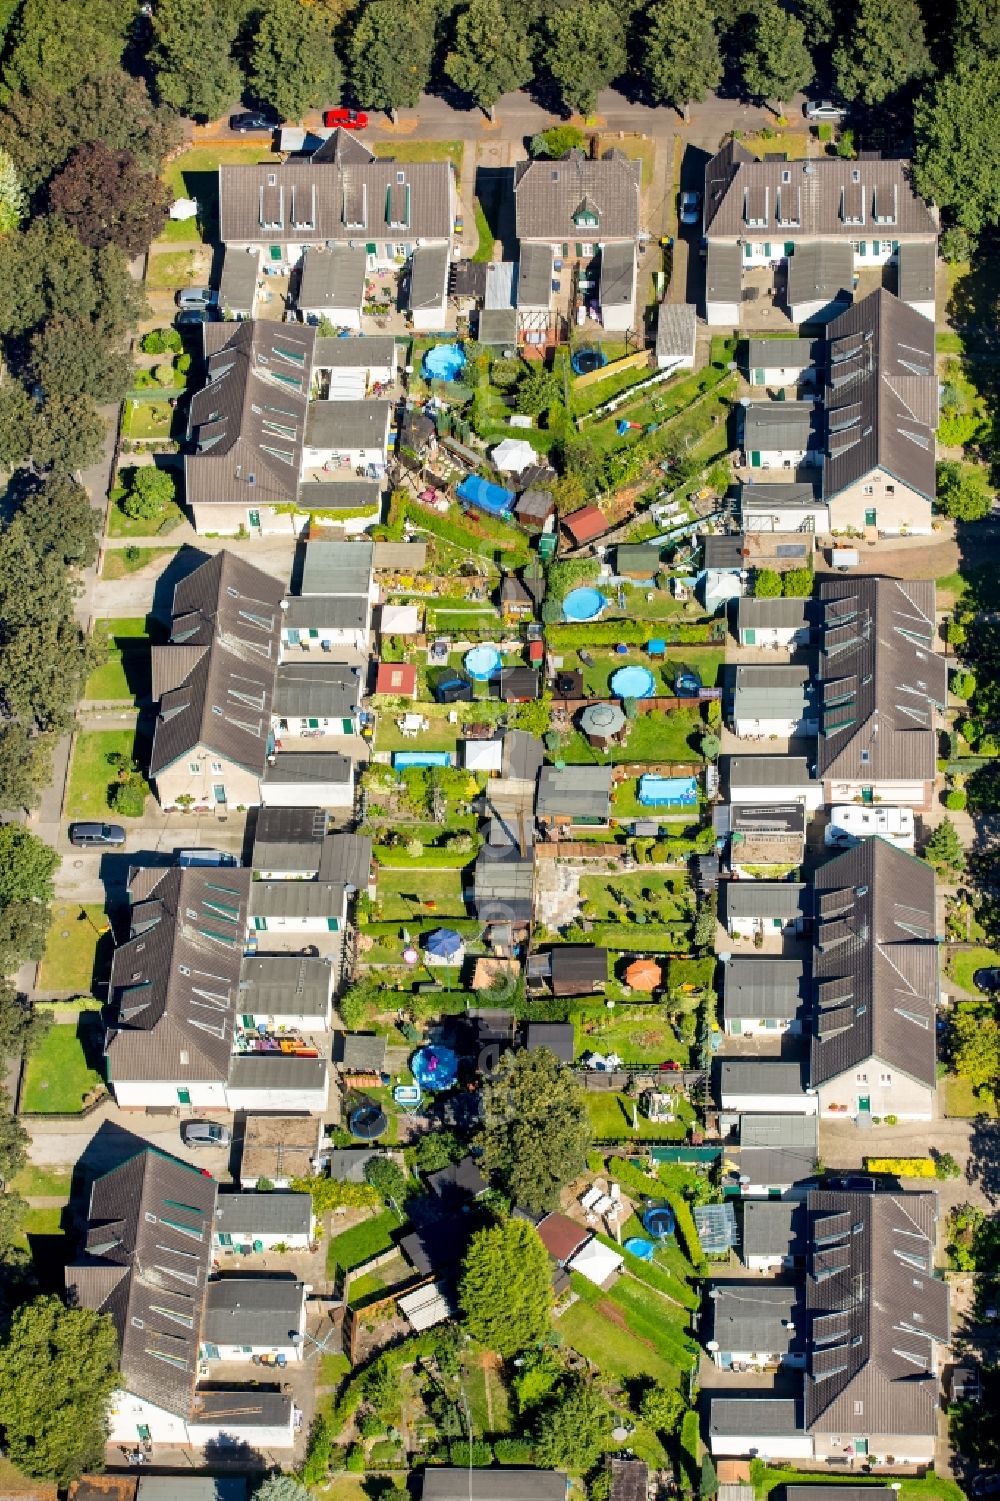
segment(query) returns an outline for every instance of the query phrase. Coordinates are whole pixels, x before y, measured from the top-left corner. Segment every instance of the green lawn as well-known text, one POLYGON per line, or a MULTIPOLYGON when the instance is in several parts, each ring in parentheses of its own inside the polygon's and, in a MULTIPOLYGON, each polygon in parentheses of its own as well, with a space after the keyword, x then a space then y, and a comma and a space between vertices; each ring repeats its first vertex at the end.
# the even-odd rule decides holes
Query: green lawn
POLYGON ((680 872, 676 875, 648 874, 640 873, 610 876, 584 875, 580 882, 581 898, 593 909, 585 914, 597 920, 618 920, 621 908, 611 892, 619 892, 628 908, 646 913, 652 921, 667 922, 684 919, 686 912, 686 905, 683 899, 690 886, 687 876, 680 872))
POLYGON ((456 178, 460 178, 464 152, 464 143, 460 140, 391 140, 380 142, 371 142, 371 148, 379 158, 389 157, 401 163, 451 161, 455 168, 456 178))
POLYGON ((380 871, 378 879, 378 902, 384 921, 395 921, 421 915, 428 915, 427 903, 434 903, 431 909, 437 919, 468 916, 463 894, 463 879, 458 871, 415 867, 412 871, 380 871))
POLYGON ((221 164, 268 162, 273 165, 277 159, 262 144, 252 145, 227 142, 189 148, 168 164, 164 176, 173 197, 190 197, 199 202, 201 229, 196 220, 169 221, 160 239, 168 241, 190 241, 201 239, 211 243, 217 231, 217 168, 221 164))
POLYGON ((963 949, 953 949, 949 952, 946 964, 946 975, 964 990, 975 996, 982 996, 986 994, 975 984, 974 975, 978 970, 991 967, 1000 967, 1000 952, 986 947, 978 947, 963 949))
MULTIPOLYGON (((885 1485, 884 1477, 851 1474, 839 1475, 827 1472, 799 1472, 788 1467, 774 1466, 765 1469, 762 1479, 755 1487, 758 1496, 766 1498, 775 1487, 793 1484, 818 1484, 827 1485, 841 1483, 853 1485, 862 1484, 885 1485)), ((897 1501, 965 1501, 965 1494, 955 1481, 932 1472, 921 1478, 901 1476, 898 1481, 897 1501)))
POLYGON ((943 1080, 944 1098, 944 1115, 950 1118, 972 1118, 983 1115, 993 1118, 997 1117, 997 1107, 995 1102, 982 1099, 977 1096, 968 1080, 960 1076, 951 1074, 943 1080))
POLYGON ((570 652, 565 653, 567 667, 578 667, 583 671, 585 688, 588 695, 601 697, 609 694, 611 677, 624 665, 636 665, 633 656, 639 659, 639 664, 651 672, 656 684, 655 692, 659 696, 673 697, 675 677, 679 666, 683 665, 698 671, 705 686, 716 686, 720 671, 725 661, 725 647, 721 646, 689 648, 681 646, 670 646, 661 657, 653 659, 637 648, 632 649, 626 657, 607 651, 593 651, 594 666, 588 666, 579 661, 577 654, 570 652))
POLYGON ((71 991, 78 994, 92 994, 96 983, 108 980, 114 940, 103 906, 99 904, 60 903, 53 906, 51 923, 38 978, 38 988, 42 991, 71 991))
POLYGON ((686 1331, 688 1313, 630 1275, 621 1277, 609 1292, 604 1292, 576 1274, 571 1274, 573 1288, 579 1299, 557 1322, 557 1329, 572 1346, 597 1365, 604 1375, 621 1380, 644 1374, 663 1386, 678 1387, 683 1372, 695 1363, 693 1339, 686 1331))
POLYGON ((686 1064, 688 1049, 678 1039, 663 1006, 653 1002, 622 1001, 617 1003, 613 1011, 593 1002, 581 1003, 572 1015, 578 1057, 588 1050, 618 1053, 626 1062, 650 1064, 671 1059, 686 1064))
POLYGON ((158 516, 151 519, 138 517, 133 518, 126 515, 117 501, 109 505, 108 518, 108 536, 114 538, 137 537, 146 537, 168 533, 185 520, 185 514, 182 508, 173 501, 164 506, 158 516))
POLYGON ((104 580, 115 580, 127 577, 159 559, 174 555, 177 548, 130 547, 126 548, 110 549, 105 552, 101 576, 104 580))
POLYGON ((107 642, 108 660, 93 672, 87 683, 84 698, 94 700, 131 700, 148 698, 151 691, 149 641, 146 617, 99 619, 95 625, 95 636, 107 642))
POLYGON ((478 239, 477 248, 472 258, 474 262, 488 263, 492 260, 494 248, 494 238, 482 206, 477 198, 473 203, 475 223, 478 239))
POLYGON ((638 1130, 633 1129, 633 1106, 636 1102, 621 1094, 587 1093, 586 1102, 591 1124, 591 1133, 594 1140, 605 1142, 636 1140, 653 1141, 684 1141, 688 1127, 686 1120, 658 1123, 650 1122, 638 1108, 638 1130))
POLYGON ((349 1306, 357 1308, 371 1302, 377 1302, 385 1294, 386 1290, 407 1281, 412 1275, 412 1269, 400 1253, 386 1263, 359 1277, 352 1278, 350 1287, 349 1306))
POLYGON ((21 1098, 21 1109, 28 1113, 73 1113, 79 1111, 88 1092, 101 1082, 101 1076, 88 1061, 88 1051, 92 1057, 100 1043, 100 1020, 91 1014, 84 1014, 77 1023, 53 1025, 29 1059, 26 1067, 21 1098), (81 1032, 87 1036, 87 1051, 81 1037, 81 1032))
POLYGON ((60 1197, 68 1201, 70 1196, 73 1171, 69 1168, 53 1168, 41 1167, 29 1162, 18 1173, 9 1185, 10 1189, 24 1197, 60 1197))
POLYGON ((396 1213, 386 1210, 340 1234, 332 1237, 327 1247, 327 1269, 329 1277, 335 1276, 337 1269, 350 1270, 392 1248, 399 1236, 400 1223, 396 1213))
MULTIPOLYGON (((652 763, 675 763, 699 766, 702 760, 696 748, 700 734, 699 723, 691 710, 679 710, 670 712, 638 715, 633 723, 623 750, 616 747, 613 757, 605 751, 593 747, 580 732, 575 731, 564 737, 560 750, 548 759, 560 759, 572 764, 607 764, 610 760, 652 763)), ((637 809, 627 806, 627 792, 623 804, 623 816, 638 817, 637 809)), ((641 817, 656 817, 655 810, 643 810, 641 817)), ((612 817, 618 810, 613 801, 612 817)))
POLYGON ((122 432, 125 437, 133 439, 164 440, 170 437, 175 410, 166 399, 143 399, 131 398, 126 403, 122 426, 122 432))
POLYGON ((65 811, 69 817, 88 819, 108 817, 111 813, 107 794, 116 780, 116 768, 108 763, 108 755, 117 752, 130 757, 136 756, 136 737, 134 728, 108 731, 86 731, 77 735, 71 765, 65 811))
POLYGON ((375 750, 389 752, 410 750, 447 751, 455 752, 460 734, 460 725, 449 723, 446 717, 431 715, 428 711, 431 706, 423 704, 414 704, 411 712, 425 714, 430 726, 415 737, 404 737, 396 722, 407 710, 379 710, 378 715, 375 743, 375 750))
POLYGON ((170 251, 150 254, 146 279, 147 287, 154 290, 171 290, 192 285, 198 279, 201 253, 187 250, 170 251))

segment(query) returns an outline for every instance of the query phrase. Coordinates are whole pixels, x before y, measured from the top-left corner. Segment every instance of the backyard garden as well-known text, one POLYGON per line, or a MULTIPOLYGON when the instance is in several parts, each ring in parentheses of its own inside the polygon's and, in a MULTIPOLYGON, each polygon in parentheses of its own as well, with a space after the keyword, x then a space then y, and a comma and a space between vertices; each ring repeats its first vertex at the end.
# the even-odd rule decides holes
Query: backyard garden
POLYGON ((103 1078, 99 1070, 103 1033, 100 1015, 92 1012, 81 1012, 75 1021, 53 1024, 32 1051, 26 1064, 20 1097, 20 1110, 26 1114, 78 1114, 88 1100, 104 1090, 103 1078))

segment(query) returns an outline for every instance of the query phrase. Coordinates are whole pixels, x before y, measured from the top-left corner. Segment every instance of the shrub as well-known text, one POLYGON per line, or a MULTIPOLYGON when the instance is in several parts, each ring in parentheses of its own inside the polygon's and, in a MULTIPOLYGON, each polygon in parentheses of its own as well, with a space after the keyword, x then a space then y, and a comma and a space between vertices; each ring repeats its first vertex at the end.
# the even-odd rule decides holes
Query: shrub
POLYGON ((569 125, 558 125, 532 136, 529 145, 531 157, 560 158, 568 151, 583 145, 584 137, 583 133, 579 128, 569 125))
POLYGON ((935 1161, 930 1158, 891 1158, 865 1157, 864 1162, 865 1171, 869 1173, 911 1177, 936 1177, 935 1161))
POLYGON ((754 579, 754 597, 761 598, 776 598, 782 595, 783 589, 781 576, 773 569, 756 569, 754 579))
POLYGON ((700 1478, 699 1450, 700 1438, 699 1418, 696 1410, 686 1412, 682 1421, 680 1443, 680 1455, 682 1478, 685 1489, 694 1489, 700 1478))
POLYGON ((345 1464, 346 1471, 353 1473, 363 1473, 365 1466, 365 1452, 362 1444, 353 1444, 348 1451, 345 1464))
POLYGON ((833 138, 833 129, 832 124, 828 122, 824 122, 817 126, 817 137, 820 142, 825 143, 831 142, 833 138))
POLYGON ((498 1464, 531 1466, 533 1455, 532 1445, 527 1439, 513 1438, 506 1438, 495 1441, 493 1448, 495 1458, 498 1464))
POLYGON ((964 701, 968 701, 975 694, 977 681, 975 673, 968 670, 958 669, 952 671, 950 684, 951 692, 964 701))
POLYGON ((697 1268, 702 1264, 704 1258, 692 1213, 688 1203, 680 1195, 667 1191, 664 1196, 674 1214, 677 1238, 692 1265, 697 1268))
POLYGON ((945 1180, 957 1178, 961 1175, 961 1169, 955 1158, 949 1153, 938 1153, 934 1158, 935 1175, 938 1179, 945 1180))
POLYGON ((154 329, 145 334, 140 342, 140 349, 146 354, 158 354, 164 352, 163 331, 154 329))
POLYGON ((142 817, 149 788, 145 780, 139 776, 114 785, 108 800, 113 811, 123 817, 142 817))
POLYGON ((963 811, 967 805, 967 794, 964 789, 958 788, 953 788, 946 793, 944 800, 945 805, 949 811, 963 811))
POLYGON ((467 1467, 470 1463, 475 1468, 482 1468, 489 1467, 493 1461, 493 1452, 489 1444, 481 1440, 473 1440, 471 1446, 471 1462, 470 1458, 470 1447, 468 1439, 453 1440, 449 1447, 449 1452, 451 1464, 456 1467, 467 1467))

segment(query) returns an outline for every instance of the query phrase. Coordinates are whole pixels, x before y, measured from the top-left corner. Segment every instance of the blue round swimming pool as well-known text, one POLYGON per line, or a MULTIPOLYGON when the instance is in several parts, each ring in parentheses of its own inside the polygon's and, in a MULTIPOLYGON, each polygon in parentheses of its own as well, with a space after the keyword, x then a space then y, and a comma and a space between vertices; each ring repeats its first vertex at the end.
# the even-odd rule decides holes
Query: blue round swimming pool
POLYGON ((575 374, 580 375, 589 374, 607 365, 608 359, 604 351, 596 348, 586 348, 578 351, 571 357, 571 365, 575 374))
POLYGON ((647 1233, 659 1240, 666 1239, 674 1233, 675 1225, 675 1218, 671 1209, 667 1206, 650 1207, 642 1216, 642 1224, 647 1233))
POLYGON ((563 600, 563 612, 566 620, 580 622, 588 621, 597 618, 608 604, 607 600, 597 589, 589 587, 580 587, 571 591, 563 600))
POLYGON ((652 1260, 655 1250, 655 1243, 643 1237, 635 1236, 625 1240, 624 1247, 626 1251, 644 1261, 652 1260))
POLYGON ((472 678, 478 681, 488 681, 502 664, 502 656, 495 646, 487 645, 480 645, 470 649, 465 655, 464 664, 466 670, 472 678))
POLYGON ((414 1079, 421 1088, 432 1092, 448 1089, 454 1084, 458 1070, 458 1057, 452 1049, 441 1045, 432 1045, 420 1049, 414 1056, 411 1062, 411 1071, 414 1079))
POLYGON ((422 370, 425 377, 429 379, 456 380, 462 372, 466 364, 466 353, 460 344, 439 344, 427 351, 423 357, 422 370))
POLYGON ((655 679, 648 669, 640 666, 627 666, 616 671, 611 679, 611 691, 616 697, 638 699, 653 696, 655 689, 655 679))

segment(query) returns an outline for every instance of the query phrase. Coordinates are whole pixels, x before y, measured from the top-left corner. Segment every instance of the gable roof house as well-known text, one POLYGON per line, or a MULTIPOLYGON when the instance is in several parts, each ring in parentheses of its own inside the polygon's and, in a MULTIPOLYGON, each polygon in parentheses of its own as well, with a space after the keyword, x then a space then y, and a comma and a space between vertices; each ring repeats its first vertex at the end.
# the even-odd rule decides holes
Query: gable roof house
POLYGON ((815 932, 809 1073, 822 1115, 862 1119, 892 1114, 902 1119, 931 1120, 936 1082, 935 1023, 939 986, 934 876, 930 866, 876 837, 859 843, 820 868, 814 880, 815 932))
POLYGON ((152 695, 158 709, 149 769, 161 805, 167 812, 177 807, 179 797, 192 798, 194 806, 254 805, 260 801, 260 781, 266 765, 280 639, 282 586, 263 572, 228 552, 218 553, 175 586, 169 643, 152 647, 152 695))
POLYGON ((936 632, 935 589, 933 581, 860 578, 823 580, 818 588, 819 634, 819 729, 815 773, 828 804, 871 800, 928 811, 932 804, 936 766, 936 712, 947 703, 947 665, 934 648, 936 632))
MULTIPOLYGON (((902 246, 915 243, 936 247, 938 228, 936 211, 913 191, 908 161, 867 154, 863 159, 811 158, 802 161, 758 160, 738 141, 729 140, 705 167, 703 219, 710 269, 714 251, 736 256, 740 271, 787 261, 792 315, 827 316, 841 289, 850 298, 850 281, 837 244, 850 246, 854 269, 894 262, 902 246), (807 276, 800 278, 794 261, 805 250, 810 264, 807 276)), ((732 287, 722 297, 715 295, 716 308, 739 312, 738 288, 732 287)), ((713 294, 709 291, 709 321, 724 321, 711 316, 713 294)))
POLYGON ((109 1441, 135 1443, 144 1436, 154 1442, 199 1445, 222 1436, 289 1447, 293 1444, 292 1403, 286 1396, 271 1404, 264 1427, 262 1414, 229 1405, 216 1416, 204 1407, 207 1395, 196 1390, 200 1344, 209 1279, 217 1184, 198 1169, 148 1146, 95 1180, 92 1186, 81 1256, 65 1269, 66 1288, 79 1305, 111 1316, 118 1338, 122 1387, 111 1396, 109 1415, 109 1441))
POLYGON ((882 288, 849 309, 828 326, 826 372, 821 421, 823 454, 822 489, 832 528, 893 536, 905 532, 930 534, 932 503, 936 494, 935 437, 939 416, 933 323, 882 288))

